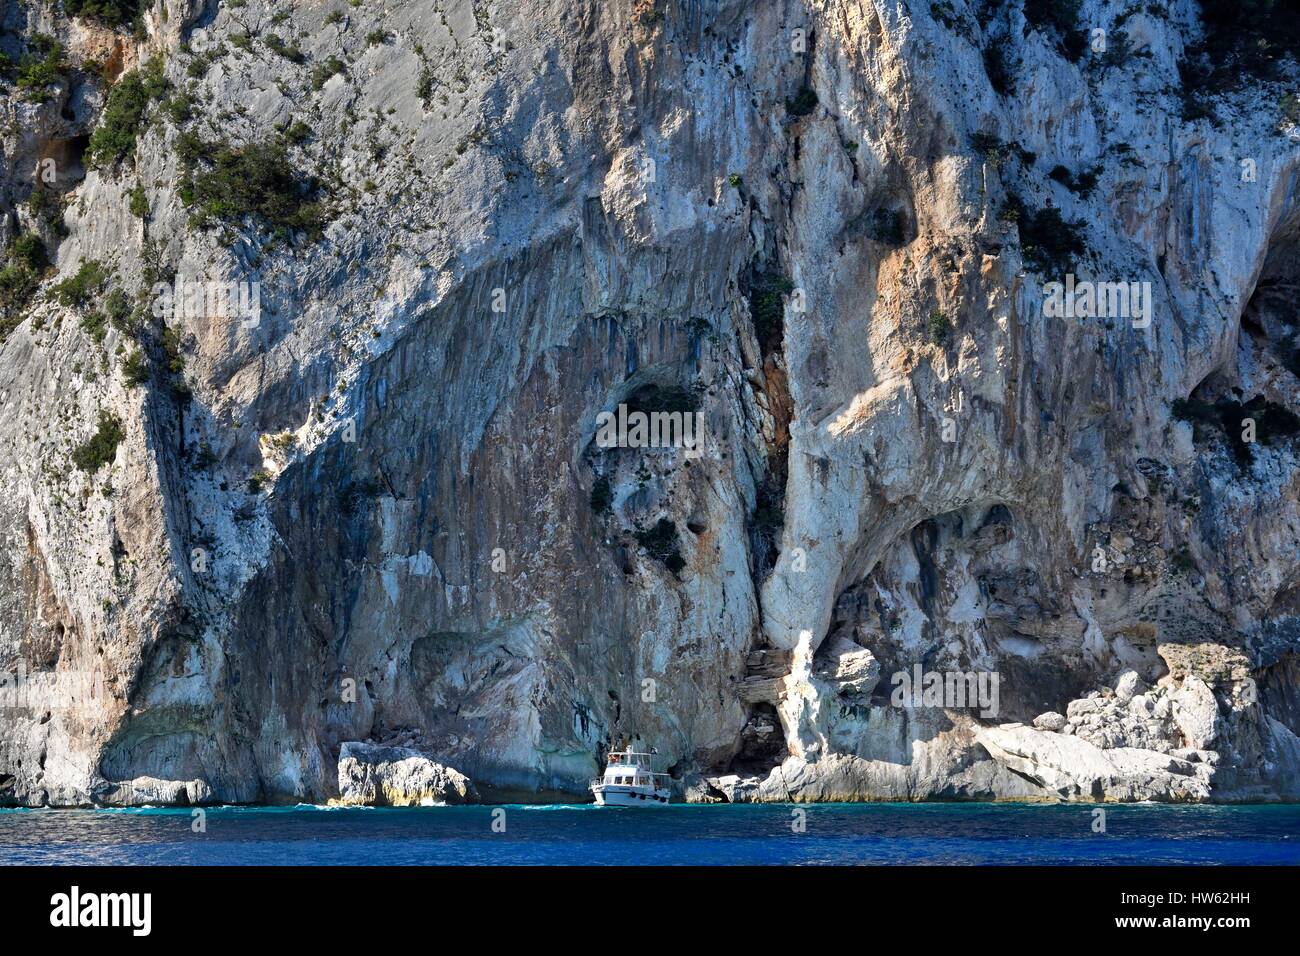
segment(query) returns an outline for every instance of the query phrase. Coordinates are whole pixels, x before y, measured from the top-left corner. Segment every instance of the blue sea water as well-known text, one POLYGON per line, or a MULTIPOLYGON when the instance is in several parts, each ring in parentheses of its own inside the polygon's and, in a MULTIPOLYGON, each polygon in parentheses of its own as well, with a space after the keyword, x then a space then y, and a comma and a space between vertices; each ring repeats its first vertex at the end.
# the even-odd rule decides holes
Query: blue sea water
POLYGON ((531 865, 1020 864, 1154 865, 1159 864, 1300 864, 1300 805, 1226 806, 1125 805, 1105 807, 1105 832, 1095 832, 1093 807, 966 804, 832 804, 824 805, 677 805, 661 808, 615 809, 581 805, 442 807, 400 809, 262 808, 207 808, 205 832, 193 833, 192 811, 181 809, 107 810, 0 810, 0 864, 174 865, 495 864, 531 865), (806 814, 804 832, 794 832, 799 810, 806 814), (504 832, 493 832, 493 819, 504 819, 504 832))

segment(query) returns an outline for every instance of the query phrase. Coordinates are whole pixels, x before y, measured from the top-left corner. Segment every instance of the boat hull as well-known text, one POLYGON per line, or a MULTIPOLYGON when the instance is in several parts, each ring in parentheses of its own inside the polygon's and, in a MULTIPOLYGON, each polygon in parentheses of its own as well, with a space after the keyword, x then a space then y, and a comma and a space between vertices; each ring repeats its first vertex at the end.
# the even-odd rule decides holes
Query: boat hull
POLYGON ((669 791, 621 786, 601 786, 593 788, 596 804, 600 806, 634 807, 665 806, 669 800, 669 791))

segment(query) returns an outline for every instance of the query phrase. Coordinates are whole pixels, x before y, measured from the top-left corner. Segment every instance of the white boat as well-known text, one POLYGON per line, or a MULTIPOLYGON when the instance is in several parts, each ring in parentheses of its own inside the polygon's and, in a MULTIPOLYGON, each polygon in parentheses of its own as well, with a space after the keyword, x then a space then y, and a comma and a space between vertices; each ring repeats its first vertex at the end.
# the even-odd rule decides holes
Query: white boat
POLYGON ((610 752, 608 764, 603 777, 591 780, 591 788, 598 806, 651 806, 668 804, 671 793, 668 774, 654 772, 652 766, 653 753, 644 753, 627 750, 610 752))

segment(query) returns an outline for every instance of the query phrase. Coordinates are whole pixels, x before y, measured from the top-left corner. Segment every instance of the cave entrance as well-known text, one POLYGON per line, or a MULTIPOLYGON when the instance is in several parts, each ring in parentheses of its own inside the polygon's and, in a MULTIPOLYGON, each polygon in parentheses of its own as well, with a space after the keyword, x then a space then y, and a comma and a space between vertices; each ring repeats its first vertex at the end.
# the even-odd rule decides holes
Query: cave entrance
POLYGON ((87 134, 60 139, 50 139, 42 148, 35 175, 37 181, 36 188, 43 188, 62 193, 67 191, 85 178, 84 156, 91 137, 87 134), (47 182, 44 173, 49 165, 47 161, 53 161, 53 168, 56 174, 53 182, 47 182))
POLYGON ((1300 208, 1296 208, 1275 228, 1254 290, 1243 312, 1242 328, 1294 375, 1300 378, 1300 361, 1297 354, 1296 335, 1300 327, 1300 208))

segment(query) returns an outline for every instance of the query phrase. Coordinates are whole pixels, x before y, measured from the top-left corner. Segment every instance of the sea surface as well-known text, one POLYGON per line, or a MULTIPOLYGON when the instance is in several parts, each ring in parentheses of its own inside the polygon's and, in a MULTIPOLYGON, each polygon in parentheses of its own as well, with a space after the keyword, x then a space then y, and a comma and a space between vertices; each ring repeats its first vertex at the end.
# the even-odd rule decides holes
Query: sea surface
POLYGON ((177 865, 332 865, 336 864, 567 865, 1061 864, 1114 865, 1195 864, 1300 864, 1300 805, 1226 806, 1125 805, 1105 807, 1104 832, 1092 806, 1036 806, 1005 804, 826 804, 818 805, 676 805, 660 808, 600 808, 590 805, 435 807, 402 809, 266 808, 207 808, 201 821, 188 809, 90 810, 0 810, 0 864, 177 865))

